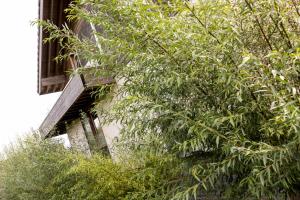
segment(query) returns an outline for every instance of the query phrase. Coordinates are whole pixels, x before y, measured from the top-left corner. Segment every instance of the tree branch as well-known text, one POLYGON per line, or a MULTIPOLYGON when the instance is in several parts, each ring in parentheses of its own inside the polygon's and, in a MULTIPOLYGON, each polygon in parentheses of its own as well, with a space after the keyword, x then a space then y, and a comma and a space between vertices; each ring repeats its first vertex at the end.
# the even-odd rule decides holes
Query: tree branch
MULTIPOLYGON (((213 33, 209 30, 208 31, 205 25, 201 20, 196 14, 192 8, 191 10, 191 6, 190 8, 186 2, 185 3, 184 5, 186 6, 186 7, 192 14, 201 25, 207 32, 207 33, 217 41, 217 43, 221 45, 222 44, 215 34, 213 33)), ((233 64, 236 66, 236 64, 231 55, 227 54, 227 55, 233 64)))
POLYGON ((300 12, 298 8, 297 7, 297 2, 296 4, 295 0, 292 0, 292 2, 297 14, 299 15, 297 16, 300 16, 300 12))
MULTIPOLYGON (((255 20, 259 27, 259 29, 264 39, 267 43, 271 51, 273 50, 272 46, 263 29, 263 27, 260 22, 257 16, 255 16, 255 20)), ((249 1, 247 0, 245 0, 246 3, 248 7, 251 11, 254 15, 254 11, 249 1)))

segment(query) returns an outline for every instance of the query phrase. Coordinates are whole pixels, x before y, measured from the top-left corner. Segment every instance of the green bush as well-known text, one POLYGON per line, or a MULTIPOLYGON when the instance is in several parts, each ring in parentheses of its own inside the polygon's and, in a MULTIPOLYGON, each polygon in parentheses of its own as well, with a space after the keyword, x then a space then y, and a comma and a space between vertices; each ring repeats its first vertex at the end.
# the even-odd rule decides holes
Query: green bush
POLYGON ((51 199, 71 199, 75 197, 78 199, 84 199, 95 200, 99 199, 112 200, 125 200, 156 199, 171 199, 174 195, 174 188, 172 186, 180 185, 176 179, 177 171, 173 169, 175 165, 170 165, 171 162, 162 162, 163 158, 148 159, 148 164, 138 167, 137 165, 133 168, 124 163, 115 164, 110 159, 99 156, 95 156, 91 159, 81 158, 78 163, 74 166, 65 174, 56 180, 55 186, 56 190, 56 194, 51 199))
POLYGON ((143 159, 133 159, 116 163, 109 158, 99 155, 94 155, 91 159, 75 152, 65 149, 59 141, 51 140, 42 141, 38 136, 34 135, 21 140, 16 144, 9 147, 0 163, 0 199, 11 200, 65 200, 69 199, 96 200, 120 200, 163 199, 167 200, 174 196, 175 189, 182 184, 178 168, 178 162, 170 158, 153 156, 149 154, 143 155, 143 159))
POLYGON ((72 165, 71 161, 64 158, 69 154, 60 142, 56 141, 42 141, 38 135, 34 135, 32 136, 28 136, 23 139, 21 139, 15 144, 13 144, 7 148, 0 163, 0 176, 1 188, 3 199, 11 200, 26 199, 49 199, 54 191, 55 189, 52 185, 54 177, 61 173, 72 165))

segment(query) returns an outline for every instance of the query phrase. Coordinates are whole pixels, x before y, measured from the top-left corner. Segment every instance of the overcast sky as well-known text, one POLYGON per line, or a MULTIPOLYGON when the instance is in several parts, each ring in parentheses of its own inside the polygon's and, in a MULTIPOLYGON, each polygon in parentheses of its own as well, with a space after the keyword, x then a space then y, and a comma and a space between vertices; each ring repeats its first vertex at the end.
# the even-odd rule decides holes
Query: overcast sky
POLYGON ((38 0, 13 0, 15 1, 0 0, 1 4, 0 9, 0 20, 1 24, 0 37, 0 56, 1 60, 0 65, 0 90, 1 94, 0 99, 0 122, 1 126, 0 133, 0 150, 7 144, 15 139, 18 134, 20 135, 30 131, 31 128, 36 129, 41 123, 58 97, 58 93, 40 96, 37 93, 37 28, 30 25, 30 22, 38 17, 38 0))

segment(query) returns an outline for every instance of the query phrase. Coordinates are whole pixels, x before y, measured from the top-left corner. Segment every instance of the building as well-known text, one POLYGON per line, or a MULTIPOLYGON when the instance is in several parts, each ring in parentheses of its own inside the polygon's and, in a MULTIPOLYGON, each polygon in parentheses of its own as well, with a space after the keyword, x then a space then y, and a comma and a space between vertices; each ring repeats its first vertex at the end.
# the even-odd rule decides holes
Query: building
MULTIPOLYGON (((43 39, 47 38, 47 34, 39 27, 38 44, 38 85, 37 90, 40 95, 45 95, 50 93, 63 91, 55 104, 41 125, 39 129, 43 138, 49 138, 67 133, 72 147, 89 155, 94 151, 107 151, 112 152, 112 144, 116 137, 118 137, 120 129, 116 122, 110 125, 101 126, 101 119, 95 114, 90 111, 96 99, 90 94, 97 89, 98 84, 116 84, 113 78, 95 78, 88 74, 69 75, 68 71, 76 70, 77 66, 76 63, 77 61, 70 57, 69 59, 62 62, 57 62, 53 59, 59 54, 61 48, 58 42, 43 43, 43 39)), ((66 22, 66 14, 64 11, 68 6, 71 0, 39 0, 39 19, 48 20, 59 26, 66 22)), ((90 24, 80 21, 74 24, 67 24, 71 29, 81 37, 93 37, 90 24)), ((112 103, 108 101, 103 106, 108 106, 112 103)))

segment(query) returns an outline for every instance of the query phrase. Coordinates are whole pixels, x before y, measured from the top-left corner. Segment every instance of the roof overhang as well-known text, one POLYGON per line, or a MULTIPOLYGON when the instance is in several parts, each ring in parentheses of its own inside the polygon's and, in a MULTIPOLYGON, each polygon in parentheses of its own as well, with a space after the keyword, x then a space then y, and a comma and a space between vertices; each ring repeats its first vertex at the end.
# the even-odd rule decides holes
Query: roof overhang
POLYGON ((43 138, 47 138, 67 133, 66 132, 66 125, 75 119, 79 118, 82 111, 89 111, 96 99, 95 95, 91 95, 93 91, 100 87, 98 85, 110 84, 115 82, 113 78, 97 78, 90 74, 82 75, 77 74, 71 78, 57 101, 41 125, 39 130, 43 138))
MULTIPOLYGON (((57 62, 53 59, 56 58, 59 53, 61 49, 58 43, 54 41, 49 43, 43 43, 44 39, 49 35, 43 31, 41 27, 39 27, 38 34, 38 92, 40 95, 45 94, 61 91, 64 87, 68 81, 68 77, 66 74, 66 66, 64 62, 57 62)), ((39 19, 48 20, 54 23, 55 25, 60 26, 65 22, 66 16, 64 11, 68 6, 71 0, 39 0, 39 19)))

